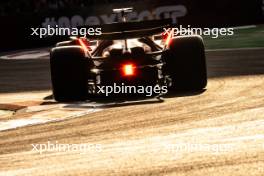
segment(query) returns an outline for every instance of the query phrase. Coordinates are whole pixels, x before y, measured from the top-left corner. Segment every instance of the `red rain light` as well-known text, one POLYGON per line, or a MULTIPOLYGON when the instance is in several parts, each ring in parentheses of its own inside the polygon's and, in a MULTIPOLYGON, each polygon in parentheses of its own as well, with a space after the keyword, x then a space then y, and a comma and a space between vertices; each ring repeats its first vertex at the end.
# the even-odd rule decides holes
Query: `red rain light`
POLYGON ((122 66, 122 71, 124 76, 131 76, 135 75, 135 66, 132 64, 126 64, 122 66))

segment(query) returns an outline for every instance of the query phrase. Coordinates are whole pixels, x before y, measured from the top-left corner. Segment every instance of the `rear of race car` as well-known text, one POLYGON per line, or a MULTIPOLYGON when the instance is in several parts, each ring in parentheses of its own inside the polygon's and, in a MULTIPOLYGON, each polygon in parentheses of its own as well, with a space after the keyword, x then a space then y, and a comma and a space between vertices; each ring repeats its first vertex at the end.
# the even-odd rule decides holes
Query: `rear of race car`
POLYGON ((155 21, 133 22, 126 22, 103 25, 100 27, 104 28, 102 35, 98 36, 88 36, 81 38, 73 38, 69 41, 59 43, 52 49, 50 62, 51 64, 51 77, 54 97, 56 101, 76 101, 87 100, 95 95, 108 96, 136 95, 137 94, 150 96, 155 95, 161 95, 171 91, 185 90, 199 91, 204 89, 207 84, 207 78, 205 52, 202 38, 199 36, 175 36, 169 35, 163 38, 162 42, 156 42, 154 36, 163 32, 164 28, 168 27, 171 20, 153 20, 155 21))
MULTIPOLYGON (((132 51, 126 51, 122 49, 113 49, 109 51, 110 55, 105 58, 93 69, 90 71, 96 75, 96 81, 90 85, 94 85, 108 87, 117 87, 125 88, 129 87, 135 89, 137 89, 139 87, 158 87, 162 86, 161 84, 161 80, 163 77, 162 72, 162 68, 163 64, 161 60, 157 60, 157 57, 153 57, 152 55, 146 54, 142 47, 135 47, 130 49, 132 51)), ((136 90, 132 91, 120 91, 123 92, 118 94, 115 92, 110 96, 132 96, 139 95, 136 90)), ((144 91, 141 91, 140 95, 144 95, 144 91)))

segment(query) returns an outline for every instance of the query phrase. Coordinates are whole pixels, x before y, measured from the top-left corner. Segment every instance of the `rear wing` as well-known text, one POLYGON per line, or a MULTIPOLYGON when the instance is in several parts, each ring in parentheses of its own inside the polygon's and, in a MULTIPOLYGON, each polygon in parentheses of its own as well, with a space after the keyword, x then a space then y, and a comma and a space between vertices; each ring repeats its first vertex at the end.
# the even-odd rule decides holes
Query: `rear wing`
POLYGON ((121 39, 138 38, 150 36, 161 33, 163 32, 165 27, 166 28, 171 27, 172 23, 172 19, 165 19, 161 20, 153 20, 134 22, 125 22, 119 23, 107 24, 91 26, 82 26, 82 28, 101 28, 102 34, 100 35, 88 35, 87 33, 86 37, 89 39, 102 40, 116 40, 121 39))

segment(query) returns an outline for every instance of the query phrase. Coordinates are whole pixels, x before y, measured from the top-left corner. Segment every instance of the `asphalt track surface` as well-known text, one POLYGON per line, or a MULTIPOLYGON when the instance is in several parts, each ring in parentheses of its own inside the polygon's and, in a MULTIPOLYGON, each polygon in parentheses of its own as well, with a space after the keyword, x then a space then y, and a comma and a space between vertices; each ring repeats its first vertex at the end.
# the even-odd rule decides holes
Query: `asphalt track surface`
MULTIPOLYGON (((166 96, 164 102, 151 101, 142 103, 138 101, 126 104, 119 103, 83 116, 45 123, 4 130, 0 131, 0 175, 6 176, 11 175, 117 175, 173 175, 182 176, 186 175, 235 176, 264 175, 264 49, 249 49, 245 50, 213 51, 207 52, 207 60, 209 80, 207 90, 200 92, 179 93, 166 96), (61 144, 96 144, 100 146, 100 151, 91 148, 83 153, 78 150, 62 151, 45 151, 40 154, 30 144, 45 144, 49 141, 61 144)), ((50 111, 50 108, 28 112, 22 109, 26 107, 54 106, 55 110, 59 106, 51 100, 49 65, 48 59, 16 60, 0 60, 0 109, 5 110, 0 118, 0 122, 23 118, 30 118, 37 112, 50 111)), ((73 110, 61 110, 57 118, 62 118, 73 110)))

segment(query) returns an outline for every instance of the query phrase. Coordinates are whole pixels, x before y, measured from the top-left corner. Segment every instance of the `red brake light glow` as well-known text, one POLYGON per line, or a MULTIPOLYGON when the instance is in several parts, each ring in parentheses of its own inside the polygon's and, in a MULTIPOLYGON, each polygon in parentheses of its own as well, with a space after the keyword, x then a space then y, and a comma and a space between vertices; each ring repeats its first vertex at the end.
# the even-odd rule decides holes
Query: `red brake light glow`
POLYGON ((135 66, 132 64, 126 64, 122 66, 122 71, 124 76, 131 76, 135 75, 135 66))
POLYGON ((83 39, 79 38, 78 40, 81 46, 85 52, 89 51, 88 47, 87 46, 84 42, 83 39))
POLYGON ((166 44, 165 42, 166 46, 169 46, 173 36, 173 30, 171 30, 166 39, 166 44))

